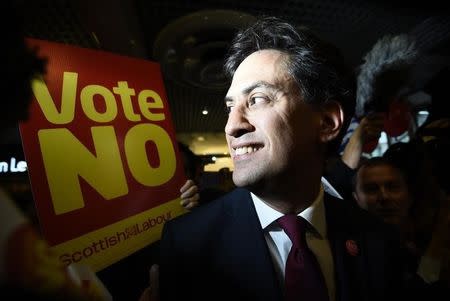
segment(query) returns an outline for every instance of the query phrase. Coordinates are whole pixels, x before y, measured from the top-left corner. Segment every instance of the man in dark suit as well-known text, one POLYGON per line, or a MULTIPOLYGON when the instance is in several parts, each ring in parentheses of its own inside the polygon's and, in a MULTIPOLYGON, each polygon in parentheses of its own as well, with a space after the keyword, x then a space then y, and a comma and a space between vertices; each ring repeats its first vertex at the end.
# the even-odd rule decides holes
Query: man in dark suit
MULTIPOLYGON (((159 271, 160 296, 163 300, 282 300, 291 293, 286 291, 302 287, 310 281, 308 273, 296 285, 286 279, 291 276, 290 252, 297 243, 283 227, 280 218, 290 215, 301 220, 307 231, 303 238, 308 247, 299 252, 312 252, 321 274, 323 300, 388 300, 395 297, 400 271, 398 254, 399 248, 397 237, 387 225, 382 225, 352 203, 338 200, 324 192, 321 183, 326 157, 335 150, 353 112, 354 102, 352 73, 346 68, 342 57, 334 47, 320 40, 306 28, 296 28, 276 18, 264 18, 237 35, 232 44, 225 68, 232 79, 225 101, 229 114, 225 129, 226 137, 234 164, 233 181, 238 188, 226 195, 185 215, 165 223, 161 244, 161 259, 159 271)), ((319 300, 313 297, 301 300, 319 300)))

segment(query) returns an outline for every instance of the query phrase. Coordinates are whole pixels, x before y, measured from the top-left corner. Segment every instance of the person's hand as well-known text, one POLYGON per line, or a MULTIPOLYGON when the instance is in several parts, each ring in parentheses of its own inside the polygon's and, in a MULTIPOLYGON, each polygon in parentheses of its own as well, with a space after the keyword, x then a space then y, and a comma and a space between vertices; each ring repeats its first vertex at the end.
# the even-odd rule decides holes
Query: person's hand
POLYGON ((155 264, 153 264, 149 272, 149 286, 144 290, 139 299, 139 301, 159 301, 160 297, 159 296, 159 266, 155 264))
POLYGON ((385 117, 385 113, 374 113, 364 117, 361 121, 359 125, 357 130, 355 130, 355 134, 360 136, 354 136, 359 139, 363 144, 372 141, 378 141, 382 132, 384 128, 385 117))
POLYGON ((180 203, 184 208, 189 210, 197 206, 198 206, 200 197, 198 192, 198 188, 194 181, 189 179, 188 179, 182 187, 181 186, 180 193, 181 201, 180 203))
POLYGON ((384 127, 384 113, 375 113, 366 116, 362 119, 357 127, 354 131, 347 144, 342 155, 342 161, 349 167, 353 169, 357 169, 365 144, 375 141, 376 145, 384 127))

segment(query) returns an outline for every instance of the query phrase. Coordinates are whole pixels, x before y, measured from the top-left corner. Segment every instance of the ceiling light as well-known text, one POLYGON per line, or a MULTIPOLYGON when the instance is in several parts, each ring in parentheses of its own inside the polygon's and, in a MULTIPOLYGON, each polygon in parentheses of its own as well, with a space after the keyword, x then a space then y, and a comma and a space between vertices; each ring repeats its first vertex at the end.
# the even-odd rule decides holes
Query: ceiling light
POLYGON ((202 112, 203 115, 207 115, 208 114, 208 110, 207 109, 203 109, 202 112))

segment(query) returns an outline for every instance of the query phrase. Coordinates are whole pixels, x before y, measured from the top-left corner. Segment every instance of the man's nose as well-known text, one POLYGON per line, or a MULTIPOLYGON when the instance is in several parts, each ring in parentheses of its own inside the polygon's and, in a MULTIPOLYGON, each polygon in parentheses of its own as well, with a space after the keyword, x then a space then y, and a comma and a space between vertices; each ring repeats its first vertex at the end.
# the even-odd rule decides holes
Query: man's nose
POLYGON ((247 115, 247 111, 245 106, 241 105, 242 106, 237 106, 233 107, 229 113, 227 122, 225 127, 225 131, 226 135, 230 136, 237 137, 241 136, 246 133, 254 130, 254 126, 250 122, 247 115))
POLYGON ((389 191, 383 186, 379 188, 377 198, 378 202, 383 204, 384 203, 389 200, 389 191))

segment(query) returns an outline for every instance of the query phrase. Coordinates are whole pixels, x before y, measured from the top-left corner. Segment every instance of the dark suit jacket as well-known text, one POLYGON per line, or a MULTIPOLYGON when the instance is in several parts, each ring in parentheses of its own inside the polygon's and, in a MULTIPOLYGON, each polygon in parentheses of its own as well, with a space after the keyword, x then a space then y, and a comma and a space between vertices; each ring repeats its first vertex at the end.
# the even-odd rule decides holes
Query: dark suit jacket
MULTIPOLYGON (((283 300, 283 291, 277 279, 272 261, 250 194, 247 190, 238 188, 223 197, 165 224, 161 241, 160 284, 161 300, 283 300)), ((337 301, 388 300, 393 297, 399 285, 400 277, 399 243, 392 229, 379 222, 349 202, 337 199, 325 194, 325 204, 329 238, 334 258, 337 294, 337 301), (353 240, 358 247, 357 253, 349 251, 348 240, 353 240)))

